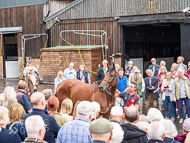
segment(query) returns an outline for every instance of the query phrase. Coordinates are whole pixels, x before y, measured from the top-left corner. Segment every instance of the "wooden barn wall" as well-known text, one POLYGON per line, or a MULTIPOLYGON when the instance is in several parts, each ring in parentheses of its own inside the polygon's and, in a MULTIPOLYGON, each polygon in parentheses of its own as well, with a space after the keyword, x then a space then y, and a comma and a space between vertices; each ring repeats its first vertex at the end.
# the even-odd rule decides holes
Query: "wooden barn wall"
MULTIPOLYGON (((7 27, 13 27, 22 26, 22 34, 17 34, 18 38, 18 56, 21 57, 21 40, 19 40, 23 34, 32 34, 45 33, 45 31, 40 23, 41 20, 42 22, 42 5, 34 5, 32 6, 16 7, 12 8, 0 9, 0 19, 1 17, 0 24, 0 28, 7 27)), ((47 37, 41 37, 36 39, 26 41, 26 56, 28 57, 39 58, 41 53, 39 48, 43 48, 45 44, 46 38, 47 37)))
MULTIPOLYGON (((60 31, 65 30, 102 30, 106 31, 107 34, 109 39, 110 39, 110 48, 109 46, 110 53, 114 53, 121 52, 120 47, 121 49, 120 36, 120 26, 117 25, 117 21, 114 21, 114 18, 96 18, 94 19, 88 19, 68 20, 64 20, 59 23, 61 24, 58 23, 53 26, 51 30, 51 45, 52 47, 57 46, 69 46, 61 39, 60 35, 60 31)), ((74 45, 101 45, 101 41, 100 37, 88 36, 75 34, 71 32, 67 32, 69 33, 64 33, 62 34, 65 39, 69 42, 74 45)), ((98 34, 102 34, 100 33, 95 33, 98 34)))
POLYGON ((69 19, 73 19, 94 18, 110 17, 119 16, 126 16, 139 15, 154 14, 165 13, 180 12, 185 8, 190 6, 190 0, 83 0, 83 1, 76 5, 72 6, 68 9, 68 7, 59 11, 58 13, 62 13, 53 17, 49 17, 49 21, 47 22, 47 26, 48 28, 52 26, 56 21, 55 17, 57 17, 61 20, 69 19))

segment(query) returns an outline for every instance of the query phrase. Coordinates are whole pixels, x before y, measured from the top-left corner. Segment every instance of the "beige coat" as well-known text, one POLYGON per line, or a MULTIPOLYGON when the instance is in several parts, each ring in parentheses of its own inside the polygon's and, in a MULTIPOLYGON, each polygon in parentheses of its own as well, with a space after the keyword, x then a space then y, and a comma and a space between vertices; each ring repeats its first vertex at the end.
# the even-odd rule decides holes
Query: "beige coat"
MULTIPOLYGON (((164 87, 167 87, 167 79, 164 79, 161 87, 161 91, 163 91, 162 98, 162 100, 165 100, 166 92, 165 90, 164 92, 164 87)), ((172 78, 171 81, 169 85, 170 99, 170 101, 173 101, 173 97, 172 90, 174 80, 172 78)))
MULTIPOLYGON (((30 97, 34 92, 34 87, 31 79, 29 75, 27 73, 26 79, 27 87, 28 85, 27 91, 27 95, 30 100, 30 97), (30 95, 29 97, 28 92, 30 92, 30 95)), ((39 80, 37 74, 34 73, 35 75, 37 86, 36 87, 37 91, 40 91, 38 86, 39 84, 39 80)))

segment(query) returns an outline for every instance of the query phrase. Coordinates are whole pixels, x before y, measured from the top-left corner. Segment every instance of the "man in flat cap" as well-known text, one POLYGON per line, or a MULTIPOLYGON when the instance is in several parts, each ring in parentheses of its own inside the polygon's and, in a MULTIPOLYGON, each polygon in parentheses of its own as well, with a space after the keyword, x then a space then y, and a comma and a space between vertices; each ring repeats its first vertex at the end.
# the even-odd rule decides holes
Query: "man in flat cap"
POLYGON ((98 118, 100 119, 95 120, 92 122, 91 123, 89 127, 90 133, 91 138, 92 136, 93 142, 94 143, 110 143, 110 141, 112 137, 112 133, 113 127, 112 123, 108 120, 103 118, 98 118))
POLYGON ((140 97, 140 103, 139 110, 139 114, 142 115, 143 101, 143 93, 145 90, 145 85, 144 80, 141 74, 139 69, 136 69, 131 77, 131 81, 129 82, 133 82, 137 83, 137 87, 136 91, 137 93, 140 97))

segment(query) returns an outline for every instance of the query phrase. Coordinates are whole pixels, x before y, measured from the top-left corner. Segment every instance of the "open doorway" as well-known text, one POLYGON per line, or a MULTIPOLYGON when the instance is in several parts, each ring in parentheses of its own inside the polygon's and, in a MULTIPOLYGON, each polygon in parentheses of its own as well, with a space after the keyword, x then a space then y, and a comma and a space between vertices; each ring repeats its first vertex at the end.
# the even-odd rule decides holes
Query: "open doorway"
POLYGON ((4 78, 18 78, 19 76, 18 63, 18 59, 17 42, 17 34, 5 34, 3 35, 4 43, 4 64, 3 62, 4 66, 4 78))
MULTIPOLYGON (((168 23, 166 24, 142 25, 140 26, 129 26, 131 27, 124 26, 124 30, 125 52, 126 57, 134 62, 134 65, 138 66, 138 67, 143 75, 146 76, 146 70, 151 63, 150 61, 152 57, 156 57, 158 65, 162 59, 163 60, 167 63, 166 66, 167 70, 170 70, 171 64, 174 62, 176 62, 177 58, 181 53, 180 32, 180 24, 168 23)), ((125 68, 127 68, 127 63, 125 63, 125 68)))

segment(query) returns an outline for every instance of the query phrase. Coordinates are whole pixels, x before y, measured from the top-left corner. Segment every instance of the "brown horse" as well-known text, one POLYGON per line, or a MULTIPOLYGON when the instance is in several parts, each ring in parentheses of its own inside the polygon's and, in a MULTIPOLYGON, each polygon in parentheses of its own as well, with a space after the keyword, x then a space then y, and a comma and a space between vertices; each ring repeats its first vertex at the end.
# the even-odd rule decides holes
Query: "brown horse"
POLYGON ((92 102, 93 101, 95 101, 99 103, 101 107, 100 115, 103 115, 103 117, 108 119, 110 116, 110 112, 111 108, 115 105, 115 102, 113 98, 115 94, 117 86, 118 80, 118 74, 115 69, 116 68, 111 67, 107 72, 104 79, 99 86, 98 83, 95 82, 95 84, 86 84, 78 80, 72 79, 66 80, 61 83, 58 87, 56 91, 57 96, 60 102, 60 106, 64 99, 69 98, 72 100, 74 105, 75 105, 77 101, 84 101, 84 100, 92 102))

